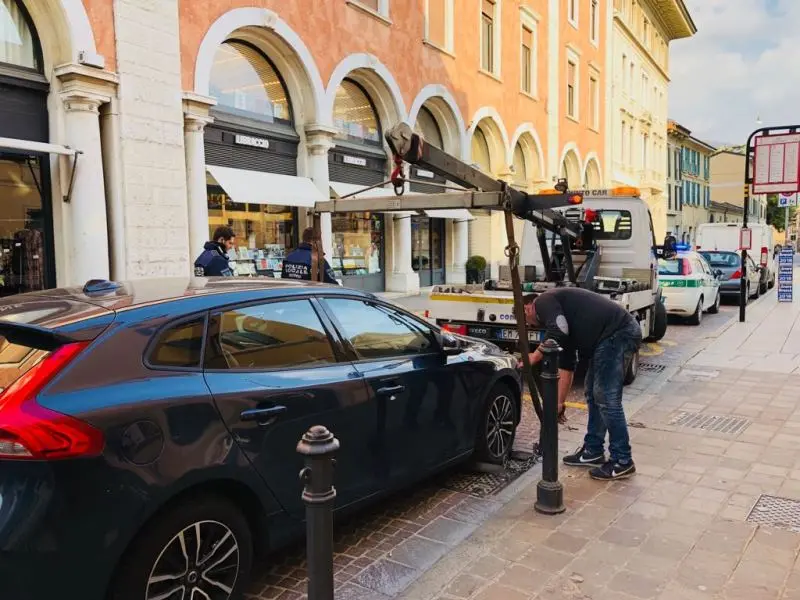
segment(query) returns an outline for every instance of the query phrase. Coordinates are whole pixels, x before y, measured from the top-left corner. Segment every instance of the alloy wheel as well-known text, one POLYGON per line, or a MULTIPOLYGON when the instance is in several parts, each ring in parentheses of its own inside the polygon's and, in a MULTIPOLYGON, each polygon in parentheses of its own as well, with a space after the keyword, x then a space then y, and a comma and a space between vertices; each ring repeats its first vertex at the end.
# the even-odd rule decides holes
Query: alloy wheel
POLYGON ((507 395, 498 395, 493 400, 488 411, 486 427, 487 433, 487 447, 489 451, 494 457, 499 458, 504 457, 508 455, 513 438, 515 425, 514 420, 514 408, 513 401, 507 395))
POLYGON ((239 573, 240 561, 239 547, 234 533, 225 525, 216 521, 200 521, 188 526, 172 538, 163 549, 156 560, 149 577, 144 600, 228 600, 231 596, 239 573))

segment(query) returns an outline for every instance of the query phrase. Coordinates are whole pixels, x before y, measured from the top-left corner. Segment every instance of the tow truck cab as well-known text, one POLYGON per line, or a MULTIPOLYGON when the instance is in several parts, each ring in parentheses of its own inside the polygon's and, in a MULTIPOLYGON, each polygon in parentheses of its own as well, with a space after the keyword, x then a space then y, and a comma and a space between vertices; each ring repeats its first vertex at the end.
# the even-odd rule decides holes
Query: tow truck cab
MULTIPOLYGON (((650 212, 636 188, 625 187, 608 190, 585 190, 582 205, 555 209, 569 220, 591 224, 591 246, 585 248, 586 240, 575 242, 569 250, 575 277, 574 284, 565 276, 562 241, 554 232, 544 231, 549 271, 543 257, 542 244, 535 227, 529 220, 524 223, 521 246, 521 275, 524 291, 543 291, 549 288, 564 285, 577 285, 608 296, 634 315, 639 322, 645 339, 658 340, 666 333, 666 320, 658 279, 658 263, 657 248, 650 212)), ((509 351, 516 351, 518 336, 508 267, 500 267, 500 278, 480 284, 435 286, 431 291, 429 317, 444 329, 464 335, 486 339, 509 351)), ((542 341, 545 332, 529 328, 528 338, 533 347, 542 341)))

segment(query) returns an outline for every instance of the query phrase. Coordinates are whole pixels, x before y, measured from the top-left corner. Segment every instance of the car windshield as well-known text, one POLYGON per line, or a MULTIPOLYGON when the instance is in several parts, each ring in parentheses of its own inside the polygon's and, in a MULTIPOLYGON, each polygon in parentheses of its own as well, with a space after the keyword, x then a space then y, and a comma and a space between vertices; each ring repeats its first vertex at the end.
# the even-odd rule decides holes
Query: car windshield
POLYGON ((738 254, 733 252, 727 252, 707 251, 700 253, 712 267, 723 268, 735 268, 739 266, 740 262, 740 258, 738 254))
POLYGON ((675 258, 671 259, 659 259, 658 264, 658 275, 674 276, 678 276, 683 274, 684 269, 683 262, 687 259, 683 258, 675 258))

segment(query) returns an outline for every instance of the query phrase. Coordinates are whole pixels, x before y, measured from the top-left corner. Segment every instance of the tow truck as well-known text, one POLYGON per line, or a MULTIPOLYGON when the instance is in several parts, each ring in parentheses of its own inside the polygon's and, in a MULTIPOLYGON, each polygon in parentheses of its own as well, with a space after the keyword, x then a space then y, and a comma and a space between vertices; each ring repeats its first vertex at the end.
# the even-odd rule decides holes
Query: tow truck
MULTIPOLYGON (((552 189, 533 194, 526 193, 425 142, 407 123, 399 123, 384 134, 393 155, 394 169, 389 180, 370 187, 381 187, 391 182, 395 195, 379 198, 339 198, 317 203, 311 213, 315 235, 312 245, 312 280, 320 280, 322 252, 319 215, 326 212, 395 211, 417 211, 443 209, 503 211, 508 242, 505 251, 509 264, 504 270, 506 277, 477 286, 437 286, 431 293, 431 310, 434 319, 444 331, 488 340, 508 350, 518 349, 530 390, 538 389, 527 358, 532 344, 537 345, 544 337, 544 331, 525 326, 522 294, 526 291, 539 291, 558 286, 579 286, 607 295, 630 311, 640 324, 645 338, 660 339, 666 331, 666 314, 660 298, 657 275, 658 253, 649 210, 636 191, 630 188, 611 190, 570 190, 567 179, 559 179, 552 189), (447 180, 442 193, 404 195, 405 185, 410 182, 403 171, 406 163, 425 169, 447 180), (523 219, 525 223, 522 249, 515 238, 514 219, 523 219)), ((638 355, 629 360, 628 379, 638 370, 638 355)), ((532 397, 537 414, 541 419, 541 407, 537 392, 532 397)))

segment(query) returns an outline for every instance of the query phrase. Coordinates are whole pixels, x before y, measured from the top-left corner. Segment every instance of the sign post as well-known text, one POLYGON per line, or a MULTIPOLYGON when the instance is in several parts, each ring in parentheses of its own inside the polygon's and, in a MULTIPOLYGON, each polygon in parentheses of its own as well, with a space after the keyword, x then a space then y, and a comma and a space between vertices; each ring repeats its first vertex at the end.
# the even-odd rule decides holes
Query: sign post
POLYGON ((790 246, 784 246, 781 250, 778 257, 778 285, 777 296, 779 302, 793 302, 793 271, 794 249, 790 246))
MULTIPOLYGON (((751 133, 746 144, 744 167, 744 202, 743 229, 748 228, 748 219, 751 189, 753 194, 781 193, 796 194, 800 191, 800 125, 761 128, 751 133)), ((739 320, 744 323, 746 315, 747 293, 746 289, 747 273, 747 249, 741 248, 741 268, 742 274, 740 290, 739 320)), ((791 299, 791 290, 788 297, 791 299)))

